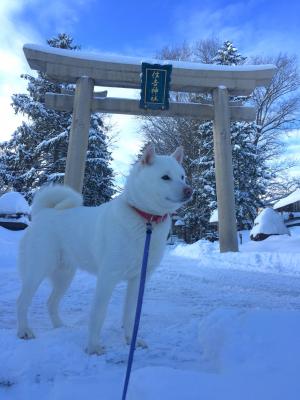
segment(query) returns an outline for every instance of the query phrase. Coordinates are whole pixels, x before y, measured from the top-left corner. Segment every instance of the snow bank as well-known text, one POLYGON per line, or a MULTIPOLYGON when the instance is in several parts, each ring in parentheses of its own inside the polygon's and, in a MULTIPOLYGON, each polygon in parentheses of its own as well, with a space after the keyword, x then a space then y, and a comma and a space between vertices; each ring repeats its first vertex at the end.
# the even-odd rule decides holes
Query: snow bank
POLYGON ((243 371, 248 374, 267 374, 272 373, 284 376, 300 370, 300 338, 299 334, 300 328, 300 311, 264 310, 255 309, 251 311, 218 309, 202 320, 199 326, 199 341, 203 351, 203 356, 210 370, 218 373, 243 371))
POLYGON ((165 399, 180 400, 184 399, 193 400, 203 399, 208 400, 220 399, 225 400, 280 400, 285 399, 294 400, 298 399, 300 387, 299 375, 300 363, 300 311, 281 311, 253 310, 246 312, 220 309, 212 313, 202 321, 199 327, 199 344, 202 349, 202 356, 206 370, 191 371, 162 367, 147 367, 134 372, 129 393, 128 400, 150 400, 165 399))
POLYGON ((172 252, 172 254, 178 256, 198 259, 201 255, 206 255, 216 253, 218 252, 218 246, 219 246, 218 242, 211 242, 207 240, 201 240, 192 244, 180 243, 178 244, 172 252))
POLYGON ((178 244, 176 248, 171 250, 171 254, 175 256, 197 259, 200 267, 228 269, 233 269, 245 271, 257 271, 267 273, 275 273, 296 276, 300 276, 300 227, 295 227, 290 229, 292 235, 271 236, 260 242, 248 241, 248 233, 243 232, 243 244, 239 246, 239 252, 235 253, 230 252, 224 253, 219 253, 219 243, 200 240, 190 245, 184 244, 178 244))

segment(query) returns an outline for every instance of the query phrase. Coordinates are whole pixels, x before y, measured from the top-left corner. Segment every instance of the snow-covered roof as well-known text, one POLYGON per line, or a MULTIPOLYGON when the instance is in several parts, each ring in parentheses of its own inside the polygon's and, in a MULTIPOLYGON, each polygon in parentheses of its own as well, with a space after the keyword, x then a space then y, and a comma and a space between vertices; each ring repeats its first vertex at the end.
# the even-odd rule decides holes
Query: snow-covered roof
POLYGON ((0 213, 3 214, 28 213, 27 214, 31 213, 30 212, 30 208, 28 203, 24 197, 20 193, 11 191, 13 192, 8 192, 4 194, 0 197, 0 213))
POLYGON ((288 234, 289 232, 280 214, 279 214, 271 208, 266 208, 258 215, 254 221, 254 225, 250 233, 254 237, 260 233, 268 235, 275 234, 288 234))
POLYGON ((291 194, 275 203, 276 204, 272 207, 275 209, 279 209, 280 208, 294 203, 300 201, 300 189, 298 189, 291 193, 291 194))
POLYGON ((210 219, 209 218, 209 223, 218 223, 218 209, 215 209, 212 213, 210 219))

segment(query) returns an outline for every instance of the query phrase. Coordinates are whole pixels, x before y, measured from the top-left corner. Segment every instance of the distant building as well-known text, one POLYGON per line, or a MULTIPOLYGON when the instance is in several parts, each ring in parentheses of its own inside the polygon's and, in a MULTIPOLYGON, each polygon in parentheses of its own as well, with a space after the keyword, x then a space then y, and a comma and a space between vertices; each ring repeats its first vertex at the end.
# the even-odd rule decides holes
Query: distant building
POLYGON ((287 197, 283 198, 274 204, 273 209, 281 213, 285 223, 287 227, 298 226, 300 226, 300 189, 297 189, 287 197))

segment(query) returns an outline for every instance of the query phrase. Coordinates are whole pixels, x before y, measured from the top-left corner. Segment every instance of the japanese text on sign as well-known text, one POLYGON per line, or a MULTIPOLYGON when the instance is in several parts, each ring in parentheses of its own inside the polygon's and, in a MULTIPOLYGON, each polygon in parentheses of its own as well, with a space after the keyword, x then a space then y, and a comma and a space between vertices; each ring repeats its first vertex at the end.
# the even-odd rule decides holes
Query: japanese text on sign
POLYGON ((155 109, 169 109, 169 88, 170 78, 172 67, 171 65, 163 65, 142 63, 142 89, 141 94, 140 107, 144 108, 155 109))

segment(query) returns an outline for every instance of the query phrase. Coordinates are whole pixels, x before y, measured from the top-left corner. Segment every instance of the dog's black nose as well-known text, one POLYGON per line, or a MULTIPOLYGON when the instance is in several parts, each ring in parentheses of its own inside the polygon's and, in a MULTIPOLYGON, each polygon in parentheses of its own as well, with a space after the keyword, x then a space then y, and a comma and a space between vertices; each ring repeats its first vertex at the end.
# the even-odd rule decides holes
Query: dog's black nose
POLYGON ((184 195, 185 199, 189 199, 192 195, 193 191, 191 187, 190 186, 186 186, 183 190, 184 195))

